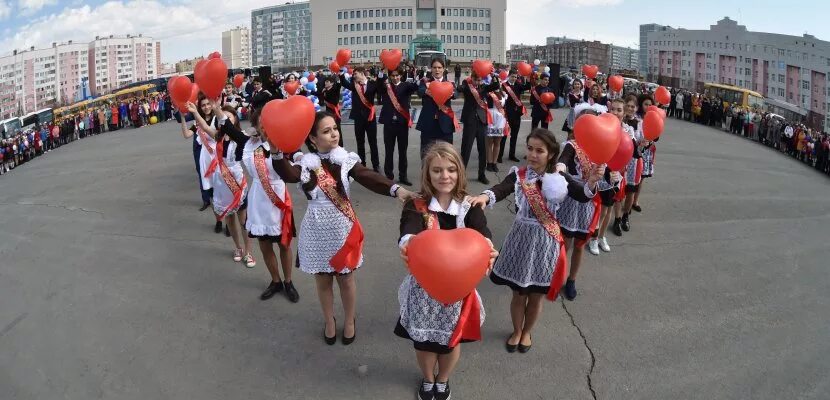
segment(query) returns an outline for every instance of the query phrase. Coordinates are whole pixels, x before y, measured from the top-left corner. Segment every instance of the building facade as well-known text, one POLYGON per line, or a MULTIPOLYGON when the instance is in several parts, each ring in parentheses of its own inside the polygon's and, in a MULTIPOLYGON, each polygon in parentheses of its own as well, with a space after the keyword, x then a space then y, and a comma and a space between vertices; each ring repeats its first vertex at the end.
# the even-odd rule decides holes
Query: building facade
POLYGON ((308 66, 310 62, 312 40, 311 33, 311 9, 309 1, 300 3, 288 3, 281 5, 252 10, 251 15, 251 50, 252 66, 270 66, 275 69, 286 69, 308 66))
POLYGON ((819 40, 810 35, 796 36, 747 31, 746 27, 728 18, 724 18, 706 30, 675 29, 648 33, 647 52, 649 60, 648 76, 649 80, 700 91, 706 81, 737 86, 758 92, 772 100, 766 102, 799 110, 808 124, 815 128, 822 128, 829 125, 827 110, 830 106, 828 102, 828 71, 830 67, 830 42, 819 40))
POLYGON ((640 35, 639 39, 640 43, 639 49, 641 50, 639 54, 639 67, 640 75, 644 76, 644 77, 648 75, 649 63, 649 58, 646 51, 648 43, 648 34, 652 32, 665 31, 672 30, 673 28, 669 26, 662 25, 651 23, 653 24, 644 24, 640 25, 640 35))
POLYGON ((620 71, 639 71, 639 57, 640 51, 637 49, 611 45, 609 58, 610 62, 610 69, 613 74, 620 71))
POLYGON ((201 57, 196 57, 192 59, 183 60, 175 63, 175 73, 192 73, 195 69, 195 65, 200 61, 205 58, 200 56, 201 57))
POLYGON ((222 55, 229 68, 234 69, 247 68, 251 66, 251 40, 249 28, 237 27, 228 31, 222 32, 222 55))
POLYGON ((450 60, 468 62, 474 59, 488 59, 498 63, 506 63, 506 0, 449 0, 445 1, 425 0, 363 0, 345 3, 334 0, 311 0, 312 44, 311 64, 324 65, 333 59, 338 48, 350 48, 355 63, 376 62, 382 49, 400 48, 410 60, 420 51, 428 50, 444 51, 450 60))
POLYGON ((519 46, 511 47, 508 56, 511 63, 519 61, 530 61, 538 59, 544 64, 551 63, 558 63, 563 70, 574 69, 579 70, 583 64, 596 64, 601 72, 606 73, 610 71, 611 46, 597 41, 587 41, 565 40, 563 41, 556 41, 552 44, 533 46, 519 46))
POLYGON ((155 78, 160 68, 160 43, 155 41, 151 38, 139 34, 122 37, 111 35, 107 37, 96 37, 88 46, 89 65, 92 70, 89 77, 89 87, 94 95, 101 95, 115 90, 128 84, 155 78))

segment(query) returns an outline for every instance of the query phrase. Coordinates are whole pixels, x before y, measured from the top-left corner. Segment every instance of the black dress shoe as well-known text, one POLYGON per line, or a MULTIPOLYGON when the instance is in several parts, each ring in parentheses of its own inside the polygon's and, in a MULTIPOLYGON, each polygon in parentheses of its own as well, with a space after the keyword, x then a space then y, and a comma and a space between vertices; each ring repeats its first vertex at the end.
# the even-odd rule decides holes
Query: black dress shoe
POLYGON ((323 333, 323 337, 326 344, 331 346, 335 344, 337 339, 336 330, 336 318, 334 318, 335 328, 335 336, 331 337, 326 336, 326 330, 324 325, 323 333))
POLYGON ((499 172, 499 169, 496 163, 492 163, 494 164, 491 164, 491 171, 494 172, 499 172))
POLYGON ((407 186, 412 186, 413 184, 406 178, 401 178, 397 181, 401 184, 407 186))
POLYGON ((210 203, 203 203, 203 204, 199 209, 199 211, 203 211, 207 209, 210 205, 210 203))
POLYGON ((274 282, 272 281, 266 289, 260 296, 260 300, 267 300, 274 296, 277 293, 282 291, 284 286, 283 282, 274 282))
POLYGON ((566 299, 570 301, 573 301, 577 295, 577 291, 575 287, 575 281, 570 279, 568 279, 565 284, 563 292, 566 299))
POLYGON ((214 228, 214 232, 218 234, 222 232, 222 228, 223 226, 221 221, 217 221, 214 228))
POLYGON ((612 228, 612 232, 617 236, 622 236, 621 222, 621 218, 615 218, 612 228))
POLYGON ((288 281, 284 283, 286 296, 291 302, 296 303, 299 301, 299 295, 296 289, 291 281, 288 281))
POLYGON ((623 231, 628 232, 630 229, 629 215, 628 214, 624 214, 621 221, 621 227, 623 231))
POLYGON ((503 161, 502 157, 498 157, 497 159, 497 163, 503 163, 503 161))
POLYGON ((224 233, 226 237, 230 237, 231 235, 231 234, 227 225, 225 225, 224 228, 224 233))
POLYGON ((510 338, 509 336, 505 343, 505 347, 508 353, 515 353, 517 349, 518 345, 518 343, 516 344, 512 344, 512 346, 509 342, 510 338))
POLYGON ((509 161, 518 162, 520 162, 520 160, 514 156, 510 156, 509 159, 509 161))
POLYGON ((488 185, 490 182, 483 173, 478 176, 478 181, 486 185, 488 185))
POLYGON ((632 209, 637 212, 642 212, 642 208, 638 205, 634 205, 633 204, 632 209))
POLYGON ((345 326, 343 331, 342 340, 342 344, 345 345, 349 345, 354 342, 354 341, 356 337, 356 321, 352 322, 355 324, 354 332, 353 336, 349 338, 345 336, 345 326))
POLYGON ((525 353, 529 352, 532 346, 532 344, 526 346, 519 343, 517 347, 519 352, 521 353, 525 353))

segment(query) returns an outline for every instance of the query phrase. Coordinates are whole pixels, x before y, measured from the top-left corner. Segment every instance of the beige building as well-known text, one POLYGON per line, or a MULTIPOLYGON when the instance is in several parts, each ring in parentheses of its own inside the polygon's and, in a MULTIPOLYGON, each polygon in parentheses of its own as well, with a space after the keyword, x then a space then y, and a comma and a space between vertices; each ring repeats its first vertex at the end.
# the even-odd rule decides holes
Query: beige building
POLYGON ((242 27, 238 27, 222 33, 222 56, 230 69, 247 68, 251 66, 251 39, 249 29, 242 27))
POLYGON ((195 71, 195 65, 200 61, 205 58, 200 56, 192 59, 184 60, 175 63, 175 72, 180 73, 189 73, 195 71))
POLYGON ((311 64, 326 64, 333 59, 338 48, 351 48, 353 63, 376 62, 382 49, 400 48, 409 59, 420 51, 429 50, 444 51, 450 60, 467 62, 480 58, 502 63, 506 62, 506 0, 358 0, 346 3, 334 0, 311 0, 311 64))

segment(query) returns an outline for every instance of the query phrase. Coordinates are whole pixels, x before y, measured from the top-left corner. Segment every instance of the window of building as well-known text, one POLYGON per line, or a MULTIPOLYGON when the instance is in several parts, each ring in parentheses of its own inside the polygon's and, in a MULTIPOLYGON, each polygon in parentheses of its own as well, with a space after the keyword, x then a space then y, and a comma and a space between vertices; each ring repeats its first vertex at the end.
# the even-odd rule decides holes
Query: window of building
POLYGON ((453 16, 458 16, 458 9, 454 9, 452 10, 453 12, 453 16))
POLYGON ((378 36, 375 36, 375 43, 381 43, 381 38, 378 34, 378 36))
POLYGON ((486 44, 490 44, 490 37, 487 37, 485 38, 486 44))
POLYGON ((368 16, 368 11, 366 10, 362 10, 362 17, 365 18, 368 16))
POLYGON ((376 22, 375 25, 375 30, 380 30, 381 28, 381 26, 379 22, 376 22))
POLYGON ((342 19, 342 14, 343 14, 342 12, 338 12, 338 19, 342 19))
POLYGON ((407 36, 408 39, 407 39, 410 43, 412 40, 412 35, 407 35, 407 36))
POLYGON ((386 22, 382 22, 381 25, 382 30, 386 30, 387 28, 387 24, 386 22))
POLYGON ((490 30, 490 24, 485 24, 485 31, 489 32, 490 30))
POLYGON ((369 17, 374 17, 374 10, 369 10, 369 17))
POLYGON ((400 16, 399 11, 399 9, 395 9, 394 12, 394 16, 400 16))
POLYGON ((388 42, 390 43, 394 43, 393 38, 394 40, 394 35, 388 35, 388 42))
POLYGON ((382 35, 381 37, 382 41, 382 43, 386 43, 387 36, 386 35, 382 35))
POLYGON ((802 82, 802 88, 805 89, 809 90, 810 88, 809 81, 805 80, 803 81, 802 82))
POLYGON ((441 22, 441 29, 446 29, 445 26, 445 22, 441 22))
POLYGON ((472 43, 471 38, 471 36, 467 36, 466 39, 466 43, 468 44, 472 43))
POLYGON ((412 16, 412 9, 407 9, 407 16, 412 16))
POLYGON ((349 12, 350 18, 355 18, 355 11, 351 11, 349 12))
POLYGON ((471 9, 466 9, 466 17, 470 17, 472 16, 471 9))
POLYGON ((473 36, 473 44, 478 44, 478 38, 477 36, 473 36))
POLYGON ((349 38, 350 45, 351 44, 355 44, 355 39, 356 38, 353 37, 349 38))
POLYGON ((484 30, 484 25, 483 23, 479 23, 479 29, 480 31, 484 31, 485 29, 484 30))
POLYGON ((356 31, 361 31, 361 25, 362 24, 358 23, 356 25, 356 31))
POLYGON ((356 40, 356 44, 362 44, 362 42, 361 37, 357 37, 356 40))
POLYGON ((374 29, 374 24, 372 23, 368 23, 368 30, 374 30, 373 27, 374 29))
POLYGON ((382 17, 386 17, 386 9, 382 9, 381 12, 382 17))
POLYGON ((441 35, 441 40, 442 42, 446 42, 446 37, 445 35, 441 35))
POLYGON ((440 13, 441 16, 446 16, 445 10, 446 12, 445 8, 441 8, 440 13))
POLYGON ((375 40, 374 42, 374 36, 370 36, 368 37, 369 41, 370 44, 374 44, 375 40))
POLYGON ((338 23, 338 32, 342 32, 342 25, 339 25, 338 23))

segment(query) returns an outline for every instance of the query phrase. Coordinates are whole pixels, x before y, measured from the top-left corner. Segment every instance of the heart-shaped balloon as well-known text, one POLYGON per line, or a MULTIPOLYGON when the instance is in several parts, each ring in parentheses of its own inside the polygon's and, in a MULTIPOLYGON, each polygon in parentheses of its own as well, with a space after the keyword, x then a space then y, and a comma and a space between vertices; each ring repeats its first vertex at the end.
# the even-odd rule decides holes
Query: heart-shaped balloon
POLYGON ((666 112, 663 108, 653 105, 650 106, 646 108, 646 112, 650 111, 654 111, 659 114, 662 118, 664 121, 666 118, 666 112))
POLYGON ((620 122, 618 118, 612 114, 608 113, 596 116, 589 114, 585 114, 578 117, 574 124, 574 134, 576 141, 585 152, 592 163, 599 164, 603 164, 608 162, 618 149, 620 138, 618 130, 620 129, 620 122))
POLYGON ((606 163, 608 168, 613 171, 622 171, 627 165, 630 160, 633 156, 634 146, 633 141, 625 131, 620 127, 619 131, 620 141, 617 150, 610 160, 606 163))
POLYGON ((489 263, 491 247, 484 236, 469 227, 449 230, 432 229, 423 231, 410 239, 407 248, 408 264, 410 271, 422 288, 435 300, 448 305, 459 301, 472 292, 485 275, 489 263))
POLYGON ((190 85, 191 91, 189 97, 187 101, 188 101, 198 106, 198 95, 200 91, 200 87, 198 84, 194 83, 190 85))
POLYGON ((622 76, 618 75, 614 75, 608 78, 608 85, 611 90, 615 92, 619 92, 622 91, 624 84, 624 80, 622 76))
POLYGON ((517 64, 517 71, 520 76, 527 77, 531 75, 532 71, 532 67, 529 63, 522 61, 518 63, 517 64))
POLYGON ((540 95, 540 98, 543 104, 549 105, 553 103, 556 97, 555 96, 552 92, 545 92, 540 95))
POLYGON ((656 90, 654 94, 654 98, 657 103, 664 105, 668 105, 671 99, 671 95, 667 88, 663 86, 659 86, 656 90))
POLYGON ((295 80, 296 81, 284 82, 283 87, 288 96, 292 96, 296 94, 298 89, 300 85, 300 82, 295 80))
POLYGON ((211 99, 217 98, 221 93, 227 80, 228 69, 224 61, 220 58, 213 58, 208 60, 195 76, 196 82, 206 96, 211 99))
POLYGON ((307 78, 308 80, 308 82, 314 82, 316 78, 315 74, 314 73, 310 73, 307 78))
POLYGON ((503 81, 507 80, 509 76, 509 75, 508 71, 504 70, 501 70, 499 73, 499 79, 503 81))
POLYGON ((198 61, 194 67, 194 81, 196 81, 203 75, 203 71, 204 67, 207 63, 210 60, 206 59, 201 59, 203 60, 198 61))
POLYGON ((336 54, 336 59, 337 63, 341 66, 343 66, 347 65, 350 60, 351 56, 351 51, 350 49, 342 48, 344 49, 339 49, 336 54))
POLYGON ((392 49, 388 50, 384 64, 390 71, 398 68, 402 60, 402 51, 399 49, 392 49))
POLYGON ((654 111, 647 111, 643 119, 643 135, 646 139, 650 140, 654 140, 658 138, 662 133, 664 128, 664 121, 658 112, 654 111))
POLYGON ((472 68, 475 73, 478 77, 482 79, 491 73, 493 66, 491 62, 483 60, 475 60, 472 64, 472 68))
POLYGON ((598 67, 597 65, 593 65, 585 64, 587 65, 583 65, 582 70, 583 74, 584 74, 590 79, 594 79, 596 76, 598 72, 598 67))
POLYGON ((438 105, 442 105, 446 103, 451 97, 454 90, 453 83, 445 81, 441 82, 433 81, 435 82, 430 83, 429 88, 430 94, 433 99, 438 105))
POLYGON ((334 74, 339 73, 341 69, 341 68, 340 64, 336 61, 332 61, 329 65, 329 70, 334 74))
POLYGON ((302 96, 292 96, 285 100, 270 100, 263 108, 261 116, 261 124, 270 143, 286 153, 295 151, 299 149, 310 132, 315 116, 315 106, 309 98, 302 96))
POLYGON ((192 84, 189 78, 185 76, 175 76, 168 81, 168 88, 171 99, 175 102, 183 104, 189 100, 191 93, 191 88, 192 84))
POLYGON ((221 58, 221 53, 217 51, 210 53, 210 56, 209 54, 208 59, 212 59, 221 58))
POLYGON ((242 74, 236 74, 235 76, 234 74, 233 83, 234 87, 238 88, 241 87, 241 86, 244 81, 244 75, 242 74))

